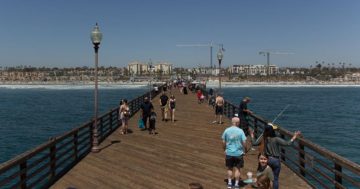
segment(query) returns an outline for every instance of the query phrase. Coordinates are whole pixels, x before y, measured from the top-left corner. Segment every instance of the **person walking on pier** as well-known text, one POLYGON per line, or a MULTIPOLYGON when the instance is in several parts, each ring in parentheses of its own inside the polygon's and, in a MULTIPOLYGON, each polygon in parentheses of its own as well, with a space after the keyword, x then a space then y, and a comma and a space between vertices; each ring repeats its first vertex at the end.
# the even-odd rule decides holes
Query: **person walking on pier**
POLYGON ((274 128, 278 128, 271 123, 267 123, 269 124, 265 127, 264 132, 262 136, 256 140, 255 140, 253 131, 250 131, 253 146, 259 145, 262 141, 264 145, 264 150, 265 154, 269 157, 268 162, 268 164, 272 169, 274 176, 273 187, 274 189, 278 189, 279 187, 279 176, 281 168, 281 162, 280 157, 281 153, 280 146, 284 146, 291 145, 293 142, 301 133, 300 131, 295 131, 293 137, 288 141, 276 136, 274 129, 274 128))
POLYGON ((173 122, 175 122, 175 114, 176 100, 174 95, 171 95, 169 102, 170 115, 172 123, 173 122))
POLYGON ((204 96, 201 90, 199 88, 197 91, 197 96, 198 102, 200 105, 203 101, 204 97, 202 96, 204 96))
POLYGON ((140 109, 141 107, 141 113, 143 121, 145 127, 144 130, 147 130, 148 129, 147 122, 148 118, 149 120, 150 114, 151 112, 154 108, 151 102, 150 102, 148 97, 146 97, 144 98, 144 102, 145 103, 141 104, 140 109))
POLYGON ((247 104, 252 100, 248 97, 244 97, 240 104, 239 109, 239 117, 241 121, 240 125, 240 129, 241 127, 245 133, 246 136, 250 135, 249 134, 249 125, 248 120, 249 120, 248 116, 253 112, 249 110, 247 106, 247 104))
POLYGON ((152 109, 150 114, 149 121, 149 134, 155 134, 153 135, 157 134, 155 124, 156 126, 156 116, 157 116, 153 109, 152 109))
POLYGON ((121 122, 122 122, 121 133, 122 134, 127 134, 128 128, 128 122, 130 115, 130 110, 128 105, 128 101, 125 99, 124 99, 122 104, 119 109, 121 122))
POLYGON ((159 101, 161 110, 162 117, 162 121, 167 121, 167 116, 168 106, 167 108, 168 103, 168 99, 169 99, 165 92, 163 91, 159 101))
POLYGON ((233 172, 234 170, 235 182, 234 188, 239 189, 240 170, 244 166, 244 162, 243 157, 245 153, 245 147, 246 137, 242 129, 239 128, 240 120, 238 117, 234 117, 233 119, 232 117, 232 126, 231 126, 226 129, 225 130, 222 135, 223 144, 223 148, 225 152, 225 166, 227 167, 227 171, 228 181, 227 188, 230 189, 232 188, 232 182, 233 172))
POLYGON ((118 120, 118 127, 122 128, 121 127, 123 123, 122 122, 121 116, 121 112, 120 109, 123 103, 123 100, 120 100, 119 105, 118 120))
POLYGON ((222 94, 218 93, 216 98, 215 101, 215 118, 218 123, 218 124, 222 124, 223 123, 222 121, 222 117, 224 110, 224 98, 220 95, 222 94))

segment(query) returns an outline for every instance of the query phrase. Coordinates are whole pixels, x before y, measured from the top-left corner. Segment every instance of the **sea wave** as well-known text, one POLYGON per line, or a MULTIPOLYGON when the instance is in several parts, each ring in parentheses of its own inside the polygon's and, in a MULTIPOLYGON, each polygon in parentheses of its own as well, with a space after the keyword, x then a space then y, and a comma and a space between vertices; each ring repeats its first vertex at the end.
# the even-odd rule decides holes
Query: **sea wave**
MULTIPOLYGON (((17 85, 0 85, 0 88, 11 89, 41 89, 60 90, 73 90, 90 89, 94 89, 94 85, 87 84, 83 85, 75 84, 62 84, 56 85, 42 84, 38 84, 26 85, 21 84, 17 85)), ((148 86, 148 85, 140 83, 131 83, 127 84, 100 84, 98 85, 99 89, 120 89, 125 88, 123 89, 134 88, 142 88, 148 86)))
MULTIPOLYGON (((226 82, 222 83, 222 88, 256 88, 260 87, 277 88, 285 87, 286 88, 294 88, 303 87, 301 88, 312 87, 318 88, 322 87, 326 88, 331 87, 333 88, 338 87, 360 87, 360 83, 304 83, 298 82, 276 83, 256 82, 245 83, 243 82, 235 82, 237 83, 231 82, 226 82)), ((207 83, 207 88, 216 88, 220 85, 217 83, 207 83)))

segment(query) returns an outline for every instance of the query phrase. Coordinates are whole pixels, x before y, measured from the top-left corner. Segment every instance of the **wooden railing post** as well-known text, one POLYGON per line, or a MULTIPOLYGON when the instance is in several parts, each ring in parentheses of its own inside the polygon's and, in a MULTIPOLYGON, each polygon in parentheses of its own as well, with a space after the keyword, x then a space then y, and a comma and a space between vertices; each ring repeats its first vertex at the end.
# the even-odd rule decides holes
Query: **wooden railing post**
POLYGON ((299 151, 299 164, 300 166, 299 171, 300 169, 300 174, 303 176, 305 176, 305 147, 304 145, 300 140, 298 144, 300 150, 299 151))
POLYGON ((104 136, 103 129, 104 131, 103 124, 103 117, 101 117, 100 120, 100 136, 101 140, 102 140, 104 136))
POLYGON ((109 118, 110 122, 109 120, 110 126, 110 130, 112 133, 113 129, 113 117, 112 113, 113 115, 113 111, 111 108, 109 118))
MULTIPOLYGON (((282 155, 281 156, 281 160, 285 162, 286 158, 285 159, 286 153, 286 152, 284 148, 281 148, 281 154, 284 154, 282 155)), ((286 139, 285 138, 284 134, 282 134, 280 135, 282 139, 286 139)))
POLYGON ((73 138, 74 152, 75 162, 78 158, 78 132, 77 130, 74 134, 73 138))
MULTIPOLYGON (((342 176, 336 172, 335 173, 335 181, 341 184, 342 184, 342 176)), ((341 173, 342 172, 342 168, 341 165, 340 165, 335 162, 334 167, 335 170, 341 173)), ((337 189, 341 187, 337 187, 337 185, 335 182, 335 188, 337 189)))
POLYGON ((236 108, 235 106, 232 106, 232 115, 235 116, 236 108))
POLYGON ((54 179, 56 175, 56 144, 54 141, 53 144, 50 148, 50 180, 54 179))
POLYGON ((254 132, 256 137, 258 137, 258 121, 255 117, 254 119, 254 132))
POLYGON ((228 102, 227 108, 226 106, 227 117, 231 118, 234 117, 234 114, 231 114, 231 107, 232 107, 228 102))
POLYGON ((27 161, 25 161, 20 164, 20 168, 21 174, 20 173, 21 188, 23 189, 27 188, 27 182, 26 184, 27 174, 27 161))

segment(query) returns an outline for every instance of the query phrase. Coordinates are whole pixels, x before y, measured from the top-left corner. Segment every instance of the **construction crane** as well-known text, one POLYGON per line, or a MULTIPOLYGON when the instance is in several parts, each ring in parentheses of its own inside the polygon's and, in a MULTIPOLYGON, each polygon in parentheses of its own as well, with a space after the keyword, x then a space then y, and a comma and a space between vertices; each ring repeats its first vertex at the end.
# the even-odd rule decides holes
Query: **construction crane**
POLYGON ((259 54, 260 55, 266 56, 267 58, 267 64, 266 69, 267 73, 267 77, 269 77, 270 73, 270 54, 295 54, 291 52, 287 52, 273 51, 260 51, 259 54))
POLYGON ((175 46, 180 47, 210 47, 210 67, 212 70, 213 66, 213 60, 212 62, 213 54, 212 56, 213 52, 213 47, 216 46, 217 46, 223 50, 221 51, 225 51, 224 47, 223 49, 223 44, 219 44, 215 43, 212 41, 210 43, 202 44, 178 44, 175 46))

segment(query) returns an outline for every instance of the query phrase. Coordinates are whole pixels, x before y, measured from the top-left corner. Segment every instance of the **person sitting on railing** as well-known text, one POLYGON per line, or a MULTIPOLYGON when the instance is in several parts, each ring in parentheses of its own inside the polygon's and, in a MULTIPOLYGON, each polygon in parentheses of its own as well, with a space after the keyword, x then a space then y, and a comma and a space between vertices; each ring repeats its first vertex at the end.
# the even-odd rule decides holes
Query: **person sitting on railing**
POLYGON ((264 147, 263 150, 265 154, 269 156, 268 165, 272 168, 274 176, 273 188, 278 189, 279 187, 279 176, 281 168, 281 164, 280 157, 281 154, 280 147, 281 146, 291 145, 293 142, 301 133, 300 131, 295 131, 293 137, 288 141, 276 136, 274 129, 278 128, 271 123, 267 123, 269 124, 265 127, 262 137, 261 135, 257 140, 254 138, 254 134, 252 130, 250 130, 250 133, 252 141, 252 145, 256 146, 261 144, 262 143, 264 147))

